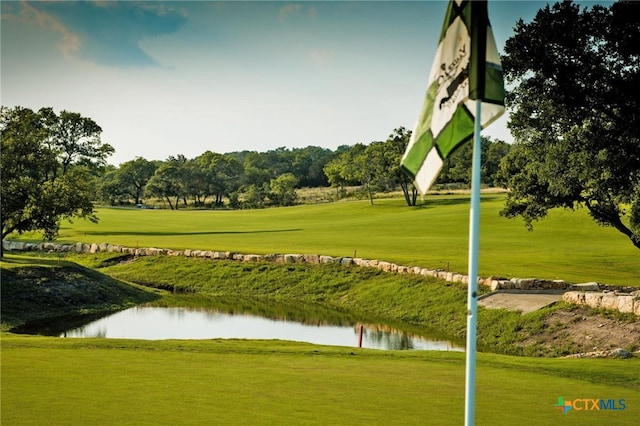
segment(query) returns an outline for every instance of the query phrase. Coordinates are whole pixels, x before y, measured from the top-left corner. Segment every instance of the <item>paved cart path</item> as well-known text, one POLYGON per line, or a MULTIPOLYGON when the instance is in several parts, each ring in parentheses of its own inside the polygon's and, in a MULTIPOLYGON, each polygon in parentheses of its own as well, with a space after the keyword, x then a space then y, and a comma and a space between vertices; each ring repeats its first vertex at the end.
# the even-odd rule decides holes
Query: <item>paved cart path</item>
POLYGON ((562 293, 556 293, 551 294, 547 293, 508 293, 496 292, 488 295, 483 298, 478 300, 479 305, 489 309, 499 309, 518 310, 524 313, 531 312, 556 302, 562 300, 562 293))

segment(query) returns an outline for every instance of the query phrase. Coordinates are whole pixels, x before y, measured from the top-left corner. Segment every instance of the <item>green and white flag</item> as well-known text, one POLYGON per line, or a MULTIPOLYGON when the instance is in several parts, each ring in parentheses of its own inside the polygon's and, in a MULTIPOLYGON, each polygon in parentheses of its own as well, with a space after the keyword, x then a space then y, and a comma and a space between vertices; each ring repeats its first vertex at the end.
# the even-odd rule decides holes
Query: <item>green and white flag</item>
POLYGON ((402 168, 411 175, 418 190, 423 194, 432 186, 443 166, 444 160, 462 144, 474 136, 475 99, 482 99, 480 123, 483 129, 504 113, 504 95, 503 72, 489 21, 486 1, 452 0, 448 6, 434 62, 430 74, 425 102, 401 163, 402 168))

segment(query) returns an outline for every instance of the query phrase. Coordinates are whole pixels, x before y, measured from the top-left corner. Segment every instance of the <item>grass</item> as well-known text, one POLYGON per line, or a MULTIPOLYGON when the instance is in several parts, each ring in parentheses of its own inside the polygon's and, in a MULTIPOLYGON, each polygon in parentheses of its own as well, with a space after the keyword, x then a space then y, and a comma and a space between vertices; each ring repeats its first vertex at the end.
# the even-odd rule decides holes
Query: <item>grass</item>
MULTIPOLYGON (((82 221, 62 224, 59 242, 105 242, 130 246, 233 251, 249 254, 288 253, 312 253, 336 256, 388 260, 402 265, 454 270, 466 274, 468 266, 468 224, 469 204, 467 195, 439 195, 427 197, 419 206, 408 208, 400 198, 380 199, 372 206, 366 201, 353 201, 257 210, 233 211, 182 211, 104 208, 98 208, 99 224, 82 221)), ((547 218, 536 224, 533 232, 528 232, 520 220, 511 220, 498 216, 504 201, 503 194, 486 194, 482 196, 479 272, 481 276, 531 277, 579 282, 596 281, 609 284, 640 285, 640 266, 638 250, 618 231, 596 225, 584 210, 553 210, 547 218)), ((24 240, 38 241, 40 236, 33 234, 23 236, 24 240)))
POLYGON ((129 285, 103 274, 70 262, 61 262, 56 258, 47 258, 6 255, 2 262, 2 285, 0 289, 0 299, 2 310, 2 330, 7 331, 32 321, 45 320, 55 317, 97 314, 117 310, 158 299, 160 296, 149 291, 129 285))
MULTIPOLYGON (((276 341, 211 340, 197 341, 151 341, 104 339, 66 339, 2 334, 0 423, 5 424, 324 424, 459 424, 463 421, 465 360, 462 353, 417 351, 402 352, 333 347, 276 341)), ((66 306, 81 309, 95 299, 112 308, 158 294, 129 288, 105 275, 162 288, 239 300, 250 295, 269 301, 322 305, 405 322, 421 328, 440 327, 452 336, 464 329, 466 290, 461 286, 359 268, 258 264, 174 258, 142 258, 130 263, 117 263, 113 253, 82 256, 32 258, 28 255, 12 256, 2 263, 2 320, 24 321, 52 300, 60 301, 52 311, 64 311, 66 306), (33 300, 19 299, 36 288, 33 300)), ((430 197, 425 205, 409 209, 396 199, 379 200, 371 207, 366 201, 239 212, 99 209, 100 225, 79 222, 63 225, 61 240, 178 248, 229 250, 248 253, 310 253, 383 259, 400 263, 465 271, 468 207, 465 196, 430 197)), ((564 359, 516 357, 479 352, 477 361, 476 424, 498 425, 525 424, 635 425, 640 417, 640 359, 564 359), (626 410, 577 411, 563 414, 553 407, 559 399, 625 399, 626 410)), ((503 198, 491 195, 483 198, 480 271, 482 275, 528 276, 637 285, 640 274, 636 249, 615 231, 594 225, 584 212, 556 211, 530 234, 520 224, 496 216, 503 198)), ((510 346, 524 333, 539 329, 548 310, 527 315, 479 309, 479 343, 496 351, 510 346)))
MULTIPOLYGON (((335 348, 276 341, 148 341, 97 339, 61 339, 4 335, 2 343, 2 424, 280 424, 461 424, 464 404, 464 354, 436 352, 394 352, 347 348, 335 348)), ((640 365, 638 360, 568 360, 526 359, 480 354, 478 359, 476 410, 477 424, 508 425, 523 422, 527 424, 634 424, 640 414, 640 384, 635 372, 640 365), (560 395, 567 400, 581 398, 625 399, 627 407, 624 411, 574 411, 564 415, 553 407, 560 395)))

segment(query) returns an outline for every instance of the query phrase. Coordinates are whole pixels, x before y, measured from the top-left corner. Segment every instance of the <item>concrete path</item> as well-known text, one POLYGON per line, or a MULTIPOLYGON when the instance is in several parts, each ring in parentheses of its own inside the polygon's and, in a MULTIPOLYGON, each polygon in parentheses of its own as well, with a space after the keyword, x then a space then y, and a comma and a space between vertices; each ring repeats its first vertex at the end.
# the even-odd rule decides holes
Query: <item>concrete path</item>
POLYGON ((562 300, 562 293, 523 293, 501 292, 495 292, 478 299, 479 305, 489 309, 497 309, 518 310, 527 313, 531 312, 556 302, 562 300))

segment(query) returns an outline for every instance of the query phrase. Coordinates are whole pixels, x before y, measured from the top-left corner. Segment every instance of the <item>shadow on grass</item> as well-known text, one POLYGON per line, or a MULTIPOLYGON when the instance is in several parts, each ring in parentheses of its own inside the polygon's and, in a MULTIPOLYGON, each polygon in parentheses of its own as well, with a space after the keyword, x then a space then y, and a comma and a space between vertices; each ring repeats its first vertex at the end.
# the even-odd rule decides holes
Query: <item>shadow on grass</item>
POLYGON ((165 232, 160 231, 138 232, 125 230, 121 231, 104 231, 86 232, 86 235, 96 235, 105 236, 126 235, 153 236, 175 236, 198 235, 214 235, 237 234, 250 234, 269 233, 292 232, 303 231, 303 228, 294 228, 292 229, 264 230, 244 231, 203 231, 181 232, 177 231, 165 232))
POLYGON ((414 208, 419 209, 428 209, 443 206, 452 206, 470 204, 470 200, 469 195, 465 197, 456 197, 438 198, 434 198, 428 197, 422 202, 418 200, 414 208))
POLYGON ((1 260, 9 266, 25 265, 34 266, 67 266, 72 265, 72 263, 62 260, 63 256, 61 252, 58 258, 53 258, 33 257, 21 255, 25 252, 20 252, 19 251, 20 255, 16 256, 7 251, 5 251, 4 255, 1 260))

